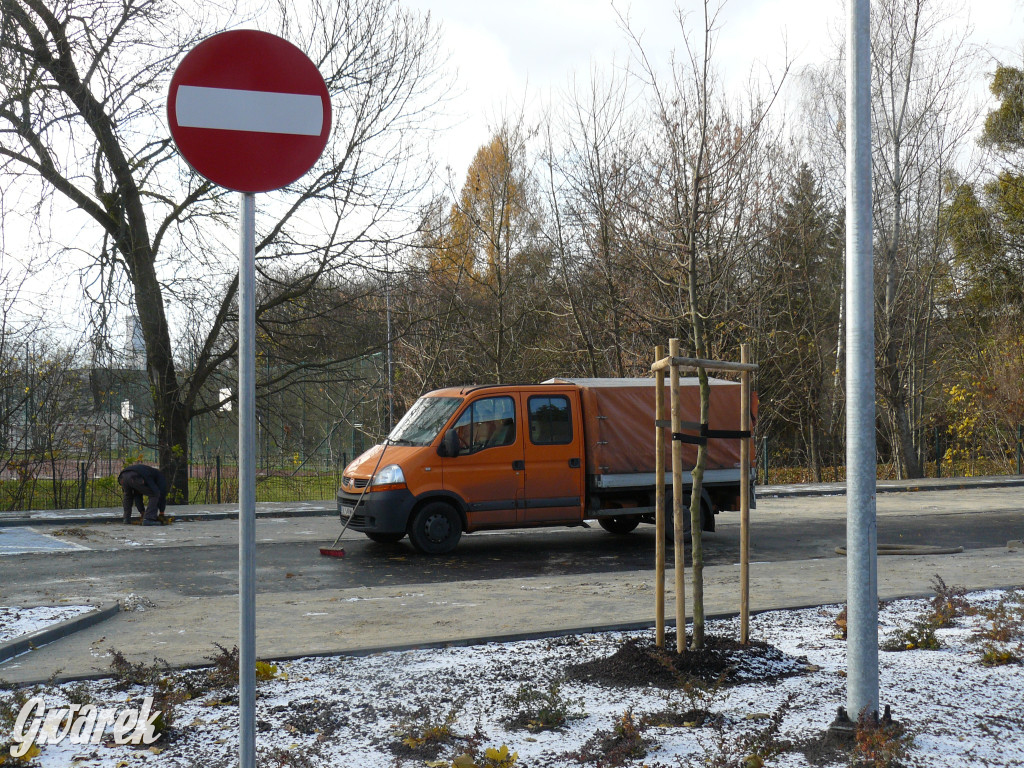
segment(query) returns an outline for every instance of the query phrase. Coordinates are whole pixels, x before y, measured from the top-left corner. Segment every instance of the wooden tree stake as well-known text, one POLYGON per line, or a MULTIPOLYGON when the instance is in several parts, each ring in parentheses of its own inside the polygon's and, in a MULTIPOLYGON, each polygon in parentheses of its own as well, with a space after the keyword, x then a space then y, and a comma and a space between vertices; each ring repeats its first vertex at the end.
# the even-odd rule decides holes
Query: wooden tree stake
MULTIPOLYGON (((684 540, 682 464, 682 443, 678 440, 672 439, 672 450, 674 557, 676 604, 676 653, 683 653, 686 648, 685 591, 685 544, 684 540)), ((671 403, 671 419, 673 435, 681 433, 680 385, 679 368, 673 364, 670 369, 671 403)), ((679 356, 679 339, 669 339, 669 355, 674 358, 679 356)))

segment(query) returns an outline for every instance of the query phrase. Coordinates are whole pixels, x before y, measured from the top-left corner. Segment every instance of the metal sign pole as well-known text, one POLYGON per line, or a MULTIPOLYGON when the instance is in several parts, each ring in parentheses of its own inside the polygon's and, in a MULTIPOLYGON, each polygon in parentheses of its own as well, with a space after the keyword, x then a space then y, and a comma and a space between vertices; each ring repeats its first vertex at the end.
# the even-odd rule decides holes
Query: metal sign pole
POLYGON ((846 246, 847 362, 846 404, 847 448, 847 596, 848 603, 847 712, 854 721, 863 712, 878 714, 877 569, 875 402, 875 373, 872 226, 872 173, 870 107, 870 0, 851 0, 848 34, 847 111, 847 242, 846 246))
POLYGON ((242 193, 240 203, 239 334, 239 595, 240 602, 239 647, 239 744, 240 768, 255 768, 255 459, 255 196, 251 193, 242 193))
MULTIPOLYGON (((655 452, 655 477, 656 489, 655 493, 656 551, 655 613, 656 617, 656 647, 663 648, 665 644, 665 516, 665 453, 664 418, 665 370, 660 368, 655 374, 655 452)), ((665 348, 659 345, 655 347, 655 363, 659 362, 665 355, 665 348)))
MULTIPOLYGON (((750 452, 751 438, 740 438, 740 580, 741 584, 740 605, 740 642, 746 645, 749 641, 749 579, 750 511, 750 452)), ((740 375, 740 431, 749 432, 751 427, 750 399, 750 371, 743 371, 740 375)), ((749 363, 749 344, 740 344, 740 353, 741 363, 745 364, 749 363)))

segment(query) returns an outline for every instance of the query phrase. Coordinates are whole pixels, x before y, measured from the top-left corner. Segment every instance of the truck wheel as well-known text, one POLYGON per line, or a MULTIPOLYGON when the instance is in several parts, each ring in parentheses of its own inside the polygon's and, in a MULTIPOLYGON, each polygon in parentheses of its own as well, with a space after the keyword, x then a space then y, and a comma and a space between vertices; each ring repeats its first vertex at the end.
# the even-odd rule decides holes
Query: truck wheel
POLYGON ((410 524, 408 533, 412 544, 418 551, 428 554, 444 554, 454 550, 462 534, 462 525, 458 512, 448 504, 443 502, 432 502, 427 504, 415 514, 410 524))
POLYGON ((639 516, 635 515, 626 515, 628 516, 603 517, 598 520, 600 526, 605 530, 611 533, 621 535, 629 533, 637 527, 639 523, 639 516))
MULTIPOLYGON (((666 546, 672 545, 674 539, 674 523, 672 509, 671 505, 666 505, 665 524, 665 534, 666 546)), ((683 516, 683 529, 684 531, 683 540, 685 544, 691 540, 691 523, 688 505, 688 499, 684 505, 683 516)))
POLYGON ((389 544, 396 543, 405 537, 405 532, 391 533, 381 533, 367 532, 365 535, 373 542, 384 544, 389 544))
MULTIPOLYGON (((706 499, 702 497, 701 506, 702 531, 713 530, 713 512, 706 499)), ((690 542, 691 538, 690 496, 688 494, 684 499, 683 519, 684 527, 684 542, 690 542)), ((669 544, 673 541, 674 530, 671 500, 666 501, 666 540, 669 544)))

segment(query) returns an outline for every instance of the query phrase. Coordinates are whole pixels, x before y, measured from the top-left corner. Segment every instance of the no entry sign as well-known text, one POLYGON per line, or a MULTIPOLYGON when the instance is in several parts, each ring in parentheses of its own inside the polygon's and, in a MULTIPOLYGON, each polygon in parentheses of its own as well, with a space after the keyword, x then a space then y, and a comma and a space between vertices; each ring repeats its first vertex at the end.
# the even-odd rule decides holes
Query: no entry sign
POLYGON ((253 30, 236 30, 218 34, 199 44, 186 55, 172 77, 167 108, 171 135, 184 158, 199 174, 221 186, 243 192, 263 192, 283 187, 305 174, 318 159, 327 142, 331 125, 330 99, 321 73, 304 53, 289 42, 271 34, 253 30))
POLYGON ((321 73, 302 51, 283 39, 259 31, 241 30, 221 33, 202 42, 186 55, 172 77, 167 108, 171 134, 182 155, 197 172, 218 185, 241 192, 238 289, 239 537, 239 768, 255 768, 255 243, 255 194, 283 187, 305 174, 322 154, 331 128, 330 99, 321 73))

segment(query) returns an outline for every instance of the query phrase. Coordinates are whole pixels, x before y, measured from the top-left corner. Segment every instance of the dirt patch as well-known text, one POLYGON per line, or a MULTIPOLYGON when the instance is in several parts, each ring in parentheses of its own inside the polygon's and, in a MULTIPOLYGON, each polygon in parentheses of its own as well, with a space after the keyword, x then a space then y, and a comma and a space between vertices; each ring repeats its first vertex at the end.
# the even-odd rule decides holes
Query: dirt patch
POLYGON ((565 679, 614 687, 652 686, 665 689, 681 687, 689 682, 698 681, 708 684, 718 682, 724 685, 773 680, 805 672, 808 663, 805 657, 795 658, 764 642, 752 641, 744 645, 731 638, 710 635, 705 637, 704 649, 675 653, 675 637, 666 637, 665 648, 656 647, 653 639, 629 639, 611 656, 568 666, 565 671, 565 679))
POLYGON ((683 712, 664 710, 647 714, 643 718, 644 724, 649 726, 673 728, 684 727, 699 727, 721 725, 726 721, 723 716, 704 709, 691 709, 683 712))
POLYGON ((285 731, 306 735, 318 735, 329 736, 333 734, 341 727, 348 725, 348 718, 338 714, 336 707, 328 704, 322 700, 317 699, 273 707, 269 712, 283 716, 285 731))
POLYGON ((785 747, 787 752, 798 752, 802 754, 810 765, 819 768, 823 766, 839 764, 849 764, 851 757, 850 748, 844 748, 837 744, 826 732, 796 741, 785 742, 785 747))

